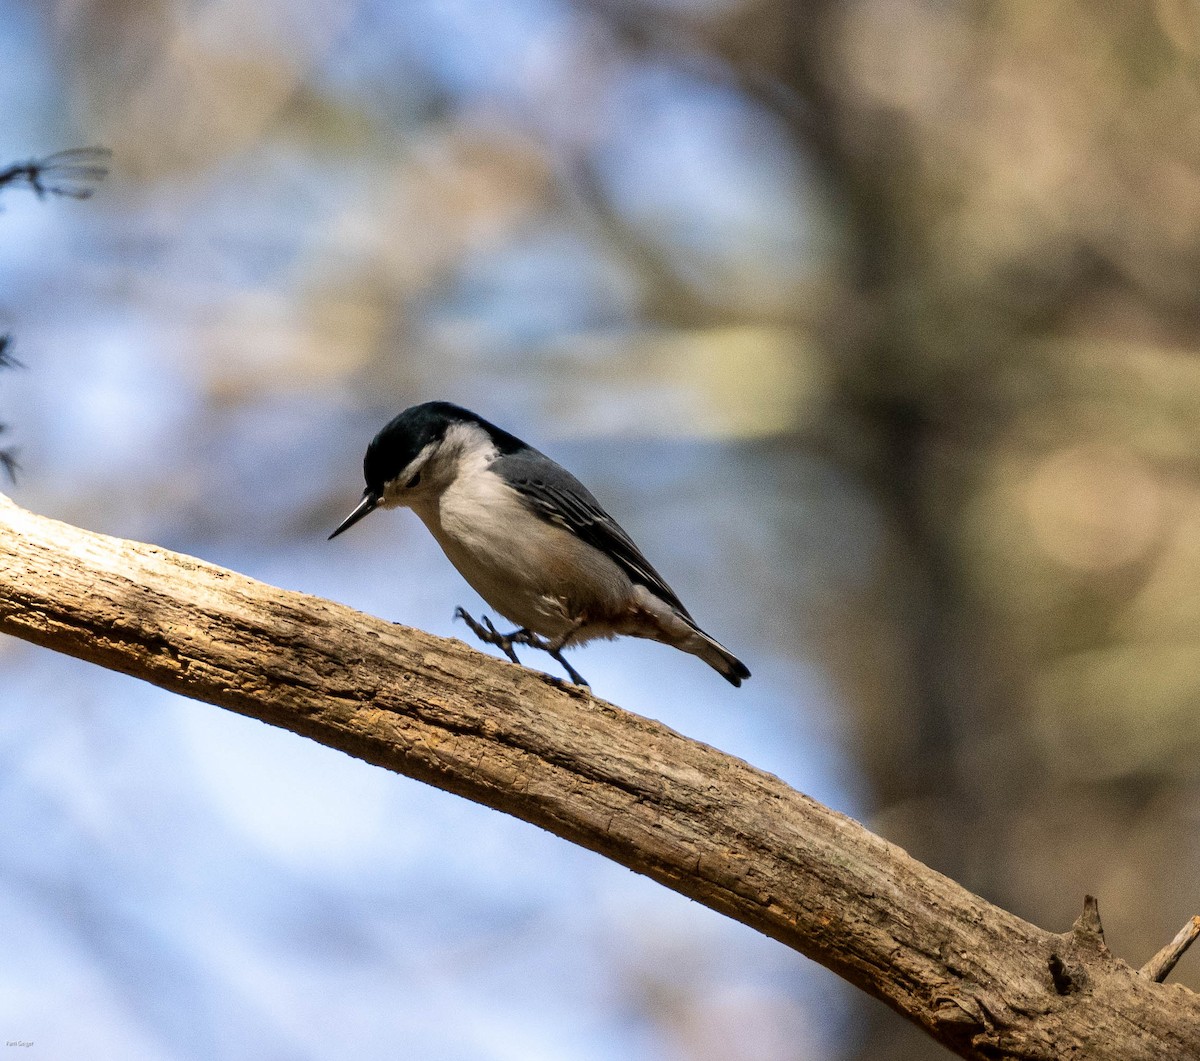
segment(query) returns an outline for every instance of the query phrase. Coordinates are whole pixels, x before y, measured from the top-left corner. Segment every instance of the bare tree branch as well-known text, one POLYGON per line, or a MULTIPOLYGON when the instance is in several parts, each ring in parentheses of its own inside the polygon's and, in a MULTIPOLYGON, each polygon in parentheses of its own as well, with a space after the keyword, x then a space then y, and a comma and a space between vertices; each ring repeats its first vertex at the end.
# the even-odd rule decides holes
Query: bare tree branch
POLYGON ((0 630, 301 734, 365 760, 525 819, 648 876, 807 955, 886 1003, 965 1058, 1149 1060, 1200 1057, 1200 997, 1178 985, 1163 985, 1139 974, 1107 951, 1094 899, 1071 931, 1054 935, 988 903, 863 828, 748 764, 546 677, 485 656, 466 646, 373 618, 329 601, 271 587, 191 557, 82 530, 28 513, 0 496, 0 630))
POLYGON ((1173 939, 1158 952, 1139 970, 1139 974, 1156 982, 1163 982, 1184 954, 1200 934, 1200 916, 1193 916, 1176 935, 1173 939))
POLYGON ((64 150, 44 157, 13 164, 0 171, 0 188, 23 186, 31 190, 41 199, 48 195, 82 200, 92 197, 94 186, 107 175, 111 151, 100 147, 84 147, 64 150))

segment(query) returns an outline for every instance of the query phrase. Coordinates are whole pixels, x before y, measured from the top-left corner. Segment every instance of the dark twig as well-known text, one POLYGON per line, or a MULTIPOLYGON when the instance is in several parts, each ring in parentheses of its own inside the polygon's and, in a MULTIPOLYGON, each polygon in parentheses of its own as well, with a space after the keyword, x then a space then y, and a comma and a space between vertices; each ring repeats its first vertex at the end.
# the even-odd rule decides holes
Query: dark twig
POLYGON ((1158 952, 1139 970, 1138 974, 1158 983, 1163 982, 1173 969, 1179 960, 1200 934, 1200 916, 1193 916, 1167 945, 1158 952))
MULTIPOLYGON (((0 466, 11 483, 16 484, 16 474, 20 467, 16 457, 17 450, 10 448, 0 450, 0 466)), ((0 425, 0 431, 6 430, 6 425, 0 425)))
MULTIPOLYGON (((111 151, 100 147, 86 147, 65 150, 41 158, 13 164, 0 171, 0 190, 10 187, 23 186, 29 188, 41 199, 49 195, 81 200, 89 198, 94 192, 94 186, 107 175, 111 151)), ((12 356, 12 337, 6 334, 0 336, 0 369, 22 367, 20 362, 12 356)), ((10 481, 15 483, 18 466, 14 448, 0 449, 0 466, 10 481)), ((0 423, 0 434, 7 430, 7 425, 0 423)))
MULTIPOLYGON (((11 355, 13 344, 11 335, 3 334, 0 338, 0 370, 7 368, 23 367, 19 361, 11 355)), ((19 467, 16 458, 16 451, 11 448, 0 449, 0 466, 11 483, 16 483, 16 473, 19 467)), ((0 433, 7 431, 8 426, 0 422, 0 433)))
POLYGON ((94 192, 94 185, 106 177, 111 153, 108 149, 97 147, 67 149, 45 157, 14 164, 0 171, 0 189, 10 186, 26 186, 40 198, 50 195, 80 200, 89 198, 94 192))
POLYGON ((4 334, 0 336, 0 369, 24 367, 20 361, 13 357, 11 352, 14 345, 11 334, 4 334))

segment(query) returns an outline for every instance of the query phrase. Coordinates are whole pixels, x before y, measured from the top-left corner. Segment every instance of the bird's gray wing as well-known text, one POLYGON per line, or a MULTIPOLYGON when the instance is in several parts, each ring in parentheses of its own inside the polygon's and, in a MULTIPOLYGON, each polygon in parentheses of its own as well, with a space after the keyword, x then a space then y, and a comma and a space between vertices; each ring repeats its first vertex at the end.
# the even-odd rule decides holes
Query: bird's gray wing
POLYGON ((532 510, 550 522, 563 528, 613 559, 635 584, 644 586, 690 621, 691 617, 676 595, 646 559, 627 533, 602 507, 592 494, 571 474, 549 459, 537 454, 530 456, 519 453, 500 457, 493 464, 494 470, 508 481, 532 510))

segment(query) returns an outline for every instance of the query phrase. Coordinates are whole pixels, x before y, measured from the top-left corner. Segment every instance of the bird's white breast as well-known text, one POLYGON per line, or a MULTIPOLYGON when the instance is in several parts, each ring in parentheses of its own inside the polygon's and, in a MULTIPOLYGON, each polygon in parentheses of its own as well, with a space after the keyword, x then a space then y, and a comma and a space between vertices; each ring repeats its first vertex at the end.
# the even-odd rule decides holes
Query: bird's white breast
POLYGON ((566 632, 581 614, 607 611, 632 591, 629 581, 611 560, 564 529, 548 523, 531 513, 513 488, 488 469, 495 452, 468 450, 461 455, 456 476, 439 496, 414 507, 457 570, 491 607, 517 624, 551 638, 566 632))

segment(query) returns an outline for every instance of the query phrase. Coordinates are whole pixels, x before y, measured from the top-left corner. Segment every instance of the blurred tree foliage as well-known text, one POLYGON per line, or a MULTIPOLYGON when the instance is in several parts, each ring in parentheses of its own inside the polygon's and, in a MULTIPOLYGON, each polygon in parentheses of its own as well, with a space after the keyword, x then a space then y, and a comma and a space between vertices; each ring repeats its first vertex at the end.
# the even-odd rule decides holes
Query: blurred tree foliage
MULTIPOLYGON (((1197 905, 1198 594, 1200 578, 1200 378, 1197 285, 1200 280, 1200 9, 1175 0, 1107 5, 868 0, 755 7, 717 47, 762 40, 748 59, 795 89, 806 105, 796 129, 845 207, 842 271, 819 330, 837 379, 826 435, 874 484, 894 527, 894 562, 830 646, 855 697, 885 833, 975 888, 1040 924, 1065 926, 1085 889, 1100 895, 1131 961, 1151 953, 1197 905)), ((889 1024, 862 1051, 871 1058, 925 1056, 927 1045, 895 1041, 889 1024)))
MULTIPOLYGON (((657 49, 673 38, 718 58, 745 94, 776 110, 821 174, 838 228, 817 310, 798 306, 792 320, 810 331, 832 381, 822 415, 803 433, 872 484, 892 528, 892 557, 870 592, 817 632, 851 696, 884 833, 950 874, 1041 925, 1066 926, 1086 889, 1100 895, 1130 960, 1151 954, 1197 906, 1200 689, 1200 360, 1200 9, 1181 0, 1097 6, 1072 2, 997 5, 934 0, 738 4, 708 17, 647 19, 643 6, 626 5, 626 46, 657 49)), ((861 1056, 904 1059, 938 1052, 884 1018, 861 1056)))

